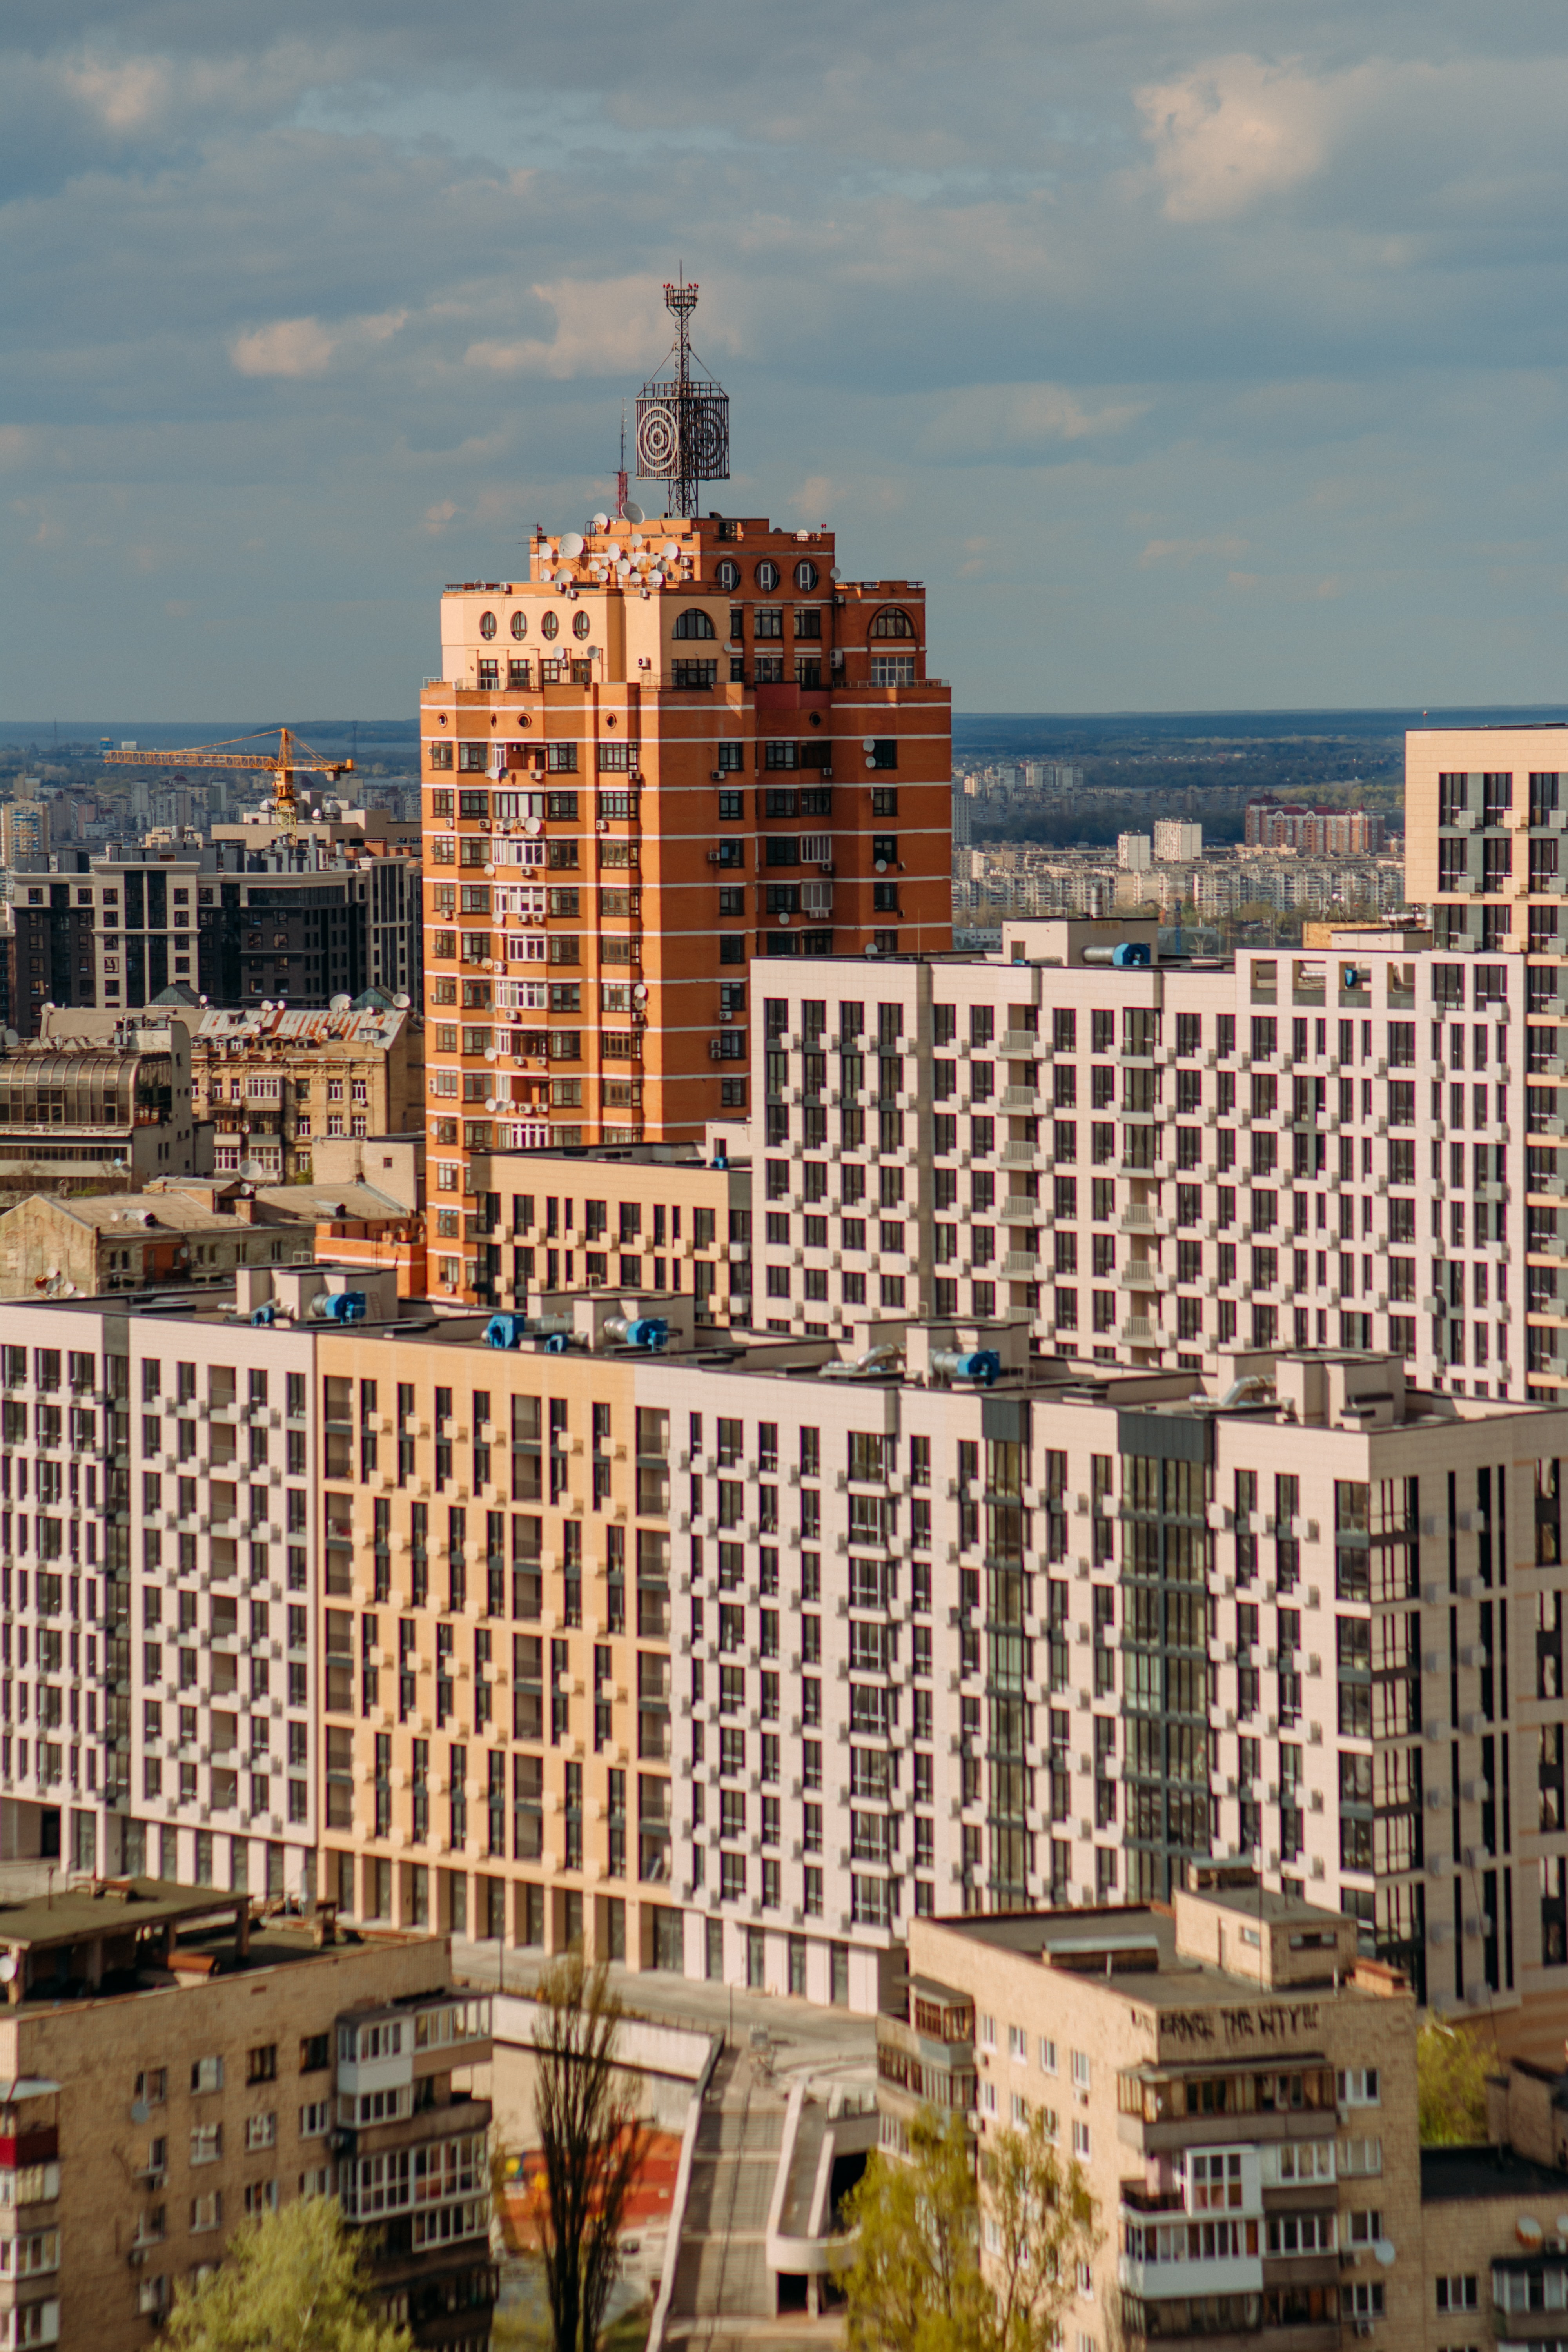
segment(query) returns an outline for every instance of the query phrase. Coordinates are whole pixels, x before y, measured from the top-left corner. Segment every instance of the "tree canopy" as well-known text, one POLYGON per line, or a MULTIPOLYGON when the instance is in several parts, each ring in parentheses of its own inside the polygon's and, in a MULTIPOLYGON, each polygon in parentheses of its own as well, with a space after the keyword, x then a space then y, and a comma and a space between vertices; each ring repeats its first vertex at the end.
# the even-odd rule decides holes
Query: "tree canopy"
POLYGON ((411 2334, 377 2317, 364 2238, 344 2221, 335 2198, 300 2199, 237 2232, 226 2248, 222 2265, 193 2287, 182 2287, 163 2333, 162 2341, 178 2352, 413 2352, 411 2334))
POLYGON ((846 2242, 837 2273, 846 2297, 848 2352, 1051 2352, 1079 2263, 1089 2260, 1098 2241, 1093 2205, 1077 2163, 1063 2168, 1037 2111, 1021 2126, 996 2135, 977 2150, 960 2113, 944 2119, 928 2107, 910 2125, 908 2159, 876 2153, 845 2206, 846 2242))

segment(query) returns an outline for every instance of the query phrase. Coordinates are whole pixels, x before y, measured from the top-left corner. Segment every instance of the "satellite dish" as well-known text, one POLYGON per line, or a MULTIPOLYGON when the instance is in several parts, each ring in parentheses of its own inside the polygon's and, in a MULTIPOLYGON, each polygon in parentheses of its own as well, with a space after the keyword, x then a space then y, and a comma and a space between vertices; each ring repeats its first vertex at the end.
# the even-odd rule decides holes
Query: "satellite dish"
POLYGON ((661 586, 664 583, 664 574, 659 569, 654 569, 647 573, 647 583, 650 587, 661 586))
POLYGON ((1384 2267, 1391 2267, 1395 2259, 1395 2249, 1392 2242, 1386 2238, 1380 2238, 1374 2242, 1373 2249, 1375 2260, 1384 2267))
POLYGON ((637 983, 633 986, 632 993, 634 1002, 641 1003, 646 1001, 648 993, 647 986, 643 983, 637 983))
POLYGON ((863 740, 863 748, 868 753, 874 751, 876 739, 867 738, 863 740))
POLYGON ((567 571, 563 569, 556 572, 554 579, 554 584, 559 588, 563 590, 571 584, 572 574, 567 571))
POLYGON ((875 862, 874 870, 879 874, 887 872, 887 860, 879 859, 875 862))
POLYGON ((595 532, 601 532, 607 529, 609 521, 608 514, 601 510, 595 513, 592 518, 592 525, 595 532))
POLYGON ((603 551, 605 560, 607 563, 616 564, 621 560, 623 550, 616 541, 609 541, 603 551))
POLYGON ((14 1951, 8 1950, 0 1956, 0 1982, 13 1982, 18 1974, 19 1965, 18 1955, 14 1951))
POLYGON ((645 520, 644 511, 636 502, 627 502, 624 511, 625 520, 630 524, 639 524, 645 520))
POLYGON ((531 835, 537 835, 542 830, 542 820, 537 817, 531 817, 525 820, 525 831, 531 835))
POLYGON ((678 543, 672 541, 667 541, 659 551, 661 557, 668 562, 675 562, 679 560, 681 551, 678 543))
POLYGON ((334 995, 330 1001, 330 1009, 335 1012, 344 1012, 351 1008, 352 1000, 346 992, 334 995))
POLYGON ((394 1009, 405 1010, 410 1008, 412 1000, 406 992, 398 992, 394 999, 394 1009))
POLYGON ((839 567, 834 566, 831 571, 831 578, 836 583, 841 581, 843 575, 839 567))
POLYGON ((643 550, 644 542, 640 532, 635 530, 631 533, 629 544, 633 550, 643 550))
POLYGON ((487 1112, 494 1113, 498 1108, 498 1099, 493 1095, 486 1097, 485 1102, 485 1108, 487 1112))
POLYGON ((574 560, 581 556, 584 552, 584 541, 582 536, 575 532, 567 532, 560 541, 559 551, 562 557, 574 560))
POLYGON ((485 1057, 488 1061, 494 1062, 499 1058, 499 1049, 492 1045, 485 1049, 485 1057))
POLYGON ((879 952, 877 943, 873 940, 868 943, 865 951, 868 958, 876 958, 879 952))
POLYGON ((252 1182, 262 1180, 265 1172, 259 1162, 251 1158, 241 1161, 237 1171, 242 1179, 252 1182))

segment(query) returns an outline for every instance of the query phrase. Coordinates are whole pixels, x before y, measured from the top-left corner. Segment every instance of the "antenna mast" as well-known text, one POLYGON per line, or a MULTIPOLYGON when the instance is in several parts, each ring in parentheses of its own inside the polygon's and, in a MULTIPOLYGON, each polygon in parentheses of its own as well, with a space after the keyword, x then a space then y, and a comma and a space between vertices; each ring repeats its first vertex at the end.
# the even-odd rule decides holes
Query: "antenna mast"
POLYGON ((672 511, 686 519, 698 512, 698 486, 701 481, 729 479, 729 400, 720 385, 704 374, 693 373, 689 320, 698 300, 699 286, 682 281, 663 286, 665 302, 677 324, 673 375, 646 383, 637 403, 637 455, 639 478, 667 480, 674 485, 672 511))
POLYGON ((628 479, 626 458, 626 403, 623 397, 620 435, 620 462, 616 476, 616 520, 625 520, 628 479))

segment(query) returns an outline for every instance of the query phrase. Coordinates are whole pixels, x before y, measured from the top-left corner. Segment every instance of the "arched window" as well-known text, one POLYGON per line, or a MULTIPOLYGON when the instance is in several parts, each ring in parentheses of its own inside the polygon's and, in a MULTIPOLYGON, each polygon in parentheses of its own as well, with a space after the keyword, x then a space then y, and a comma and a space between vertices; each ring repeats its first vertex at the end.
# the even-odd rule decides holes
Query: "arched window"
POLYGON ((700 608, 685 608, 678 614, 672 634, 676 639, 713 639, 716 634, 713 623, 708 614, 700 608))
POLYGON ((916 633, 910 615, 900 609, 893 607, 880 609, 873 617, 869 634, 872 638, 913 638, 916 633))

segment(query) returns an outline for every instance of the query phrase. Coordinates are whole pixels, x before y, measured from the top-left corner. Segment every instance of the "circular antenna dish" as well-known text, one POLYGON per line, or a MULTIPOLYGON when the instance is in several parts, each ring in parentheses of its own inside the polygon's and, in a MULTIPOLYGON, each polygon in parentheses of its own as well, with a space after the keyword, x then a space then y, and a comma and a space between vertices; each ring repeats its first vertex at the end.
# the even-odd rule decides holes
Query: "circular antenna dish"
POLYGON ((640 531, 634 530, 631 534, 629 543, 633 550, 638 550, 642 548, 644 543, 640 531))
POLYGON ((659 551, 662 558, 668 562, 679 561, 681 551, 677 541, 667 540, 659 551))
POLYGON ((863 740, 863 749, 868 752, 872 752, 875 749, 876 739, 867 738, 863 740))
POLYGON ((340 1013, 351 1009, 352 1000, 345 992, 333 995, 330 1001, 330 1010, 340 1013))
POLYGON ((405 992, 400 992, 394 996, 394 1008, 399 1010, 406 1010, 410 1008, 412 1001, 410 996, 405 992))
POLYGON ((563 558, 574 561, 584 553, 584 541, 580 533, 569 532, 563 535, 560 542, 560 553, 563 558))
POLYGON ((564 590, 571 584, 572 575, 568 571, 562 569, 555 575, 554 584, 560 589, 564 590))
POLYGON ((879 955, 879 951, 876 941, 868 942, 865 952, 868 959, 874 959, 879 955))
POLYGON ((836 582, 841 581, 843 575, 840 567, 833 566, 831 572, 831 578, 836 582))
POLYGON ((0 1982, 9 1983, 16 1979, 20 1965, 17 1954, 14 1951, 7 1951, 0 1955, 0 1982))
POLYGON ((251 1158, 241 1161, 237 1171, 241 1178, 249 1181, 261 1181, 264 1171, 259 1162, 251 1158))
POLYGON ((487 1061, 493 1063, 499 1059, 499 1049, 492 1045, 485 1049, 484 1057, 487 1061))
POLYGON ((644 510, 636 503, 628 502, 625 509, 625 520, 631 524, 641 524, 645 519, 644 510))
POLYGON ((874 870, 879 874, 885 873, 887 869, 887 861, 879 859, 875 862, 874 870))
POLYGON ((650 587, 661 586, 664 583, 664 573, 657 568, 648 572, 647 576, 647 583, 650 587))
POLYGON ((647 985, 639 982, 634 985, 632 992, 634 1001, 640 1003, 646 1002, 648 992, 647 985))
POLYGON ((525 820, 525 831, 531 835, 537 835, 542 830, 542 820, 537 817, 531 817, 525 820))
POLYGON ((1374 2242, 1373 2250, 1376 2260, 1381 2266, 1391 2267, 1395 2259, 1395 2249, 1392 2242, 1385 2238, 1380 2238, 1374 2242))
POLYGON ((498 1108, 498 1099, 493 1095, 486 1097, 484 1106, 487 1112, 494 1113, 498 1108))
POLYGON ((621 561, 622 550, 618 542, 610 540, 604 551, 604 557, 606 562, 613 564, 621 561))
POLYGON ((609 518, 606 512, 601 510, 595 513, 592 518, 592 525, 595 532, 601 532, 608 528, 609 518))

